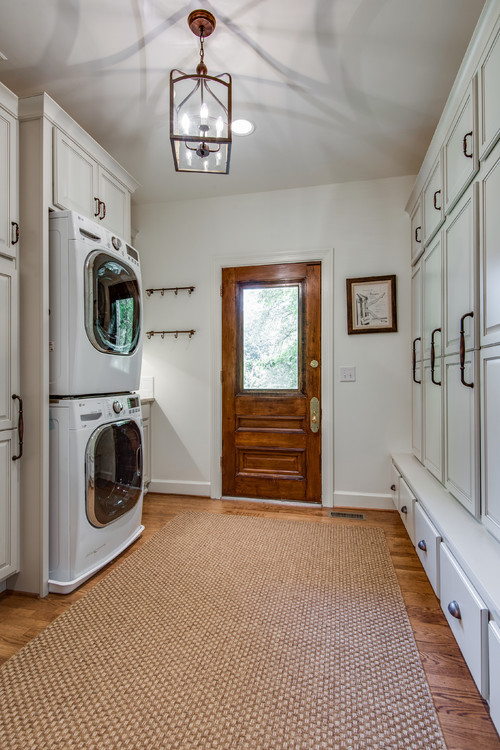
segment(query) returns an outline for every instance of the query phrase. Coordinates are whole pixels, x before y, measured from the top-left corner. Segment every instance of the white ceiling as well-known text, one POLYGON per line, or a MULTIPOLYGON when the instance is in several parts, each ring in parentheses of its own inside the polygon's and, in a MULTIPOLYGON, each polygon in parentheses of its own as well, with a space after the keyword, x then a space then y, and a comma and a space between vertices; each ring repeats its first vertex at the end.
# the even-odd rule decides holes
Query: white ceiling
POLYGON ((134 199, 141 203, 269 190, 404 175, 417 173, 485 0, 227 0, 175 2, 171 0, 0 0, 0 50, 8 59, 0 62, 0 81, 20 96, 45 90, 142 183, 134 199), (233 78, 233 116, 250 118, 257 125, 254 133, 245 139, 234 136, 229 176, 175 173, 169 141, 168 93, 170 68, 193 71, 198 63, 198 40, 187 27, 188 12, 199 7, 212 11, 217 19, 216 31, 205 41, 205 59, 210 75, 229 71, 233 78))

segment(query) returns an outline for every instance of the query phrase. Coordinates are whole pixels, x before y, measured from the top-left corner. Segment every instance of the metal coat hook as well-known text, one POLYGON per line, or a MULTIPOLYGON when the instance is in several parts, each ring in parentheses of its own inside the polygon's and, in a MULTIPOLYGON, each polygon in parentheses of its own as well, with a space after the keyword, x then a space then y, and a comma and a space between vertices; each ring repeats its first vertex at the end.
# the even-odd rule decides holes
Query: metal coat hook
POLYGON ((173 335, 176 340, 179 336, 179 334, 186 334, 191 338, 197 332, 193 329, 188 330, 180 330, 158 331, 147 331, 146 334, 147 338, 150 339, 156 335, 160 335, 163 340, 166 335, 173 335))
POLYGON ((165 292, 173 291, 177 297, 179 291, 187 291, 190 296, 195 289, 195 286, 185 286, 183 287, 159 288, 154 288, 146 289, 147 296, 150 296, 156 292, 160 292, 161 296, 164 296, 165 292))

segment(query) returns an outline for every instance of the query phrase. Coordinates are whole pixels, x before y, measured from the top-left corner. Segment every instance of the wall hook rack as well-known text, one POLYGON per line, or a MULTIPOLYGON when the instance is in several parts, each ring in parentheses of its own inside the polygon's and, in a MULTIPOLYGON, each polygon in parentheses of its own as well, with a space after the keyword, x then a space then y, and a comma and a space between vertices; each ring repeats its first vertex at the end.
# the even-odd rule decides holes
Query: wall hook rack
POLYGON ((188 334, 190 339, 197 332, 192 329, 190 330, 180 330, 158 331, 147 331, 146 336, 150 339, 156 335, 160 335, 163 340, 166 335, 173 335, 176 340, 179 336, 179 334, 188 334))
POLYGON ((154 288, 146 289, 147 296, 150 296, 155 293, 160 293, 163 297, 165 292, 174 292, 177 297, 179 291, 188 291, 190 296, 195 289, 195 286, 185 286, 183 287, 159 288, 154 288))

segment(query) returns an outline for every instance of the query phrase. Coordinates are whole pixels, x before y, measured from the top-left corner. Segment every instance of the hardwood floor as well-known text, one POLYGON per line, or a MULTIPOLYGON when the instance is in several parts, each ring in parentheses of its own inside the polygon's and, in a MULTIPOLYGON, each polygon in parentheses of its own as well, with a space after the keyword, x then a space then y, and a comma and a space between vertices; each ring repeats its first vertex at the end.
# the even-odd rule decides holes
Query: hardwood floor
POLYGON ((333 519, 329 515, 329 510, 317 507, 308 508, 261 503, 210 500, 206 498, 165 495, 150 493, 145 497, 143 521, 146 528, 141 538, 117 559, 71 594, 65 596, 52 594, 43 599, 11 592, 6 593, 0 600, 0 664, 5 661, 84 594, 112 568, 149 538, 170 519, 183 510, 195 510, 215 513, 253 515, 304 520, 312 520, 323 523, 358 523, 379 526, 384 529, 394 565, 422 661, 447 744, 448 750, 500 750, 500 739, 489 717, 487 704, 481 699, 421 565, 397 513, 392 511, 364 511, 366 520, 333 519))

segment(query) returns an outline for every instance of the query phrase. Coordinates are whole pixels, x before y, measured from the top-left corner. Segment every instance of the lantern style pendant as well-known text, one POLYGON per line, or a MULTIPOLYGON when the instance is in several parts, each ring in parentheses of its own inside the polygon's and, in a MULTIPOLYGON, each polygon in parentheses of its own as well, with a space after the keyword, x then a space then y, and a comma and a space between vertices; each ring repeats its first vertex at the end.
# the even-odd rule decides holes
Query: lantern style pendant
POLYGON ((206 10, 195 10, 188 16, 188 24, 191 30, 200 40, 200 61, 194 74, 187 74, 175 69, 170 72, 170 138, 176 171, 221 174, 229 173, 231 142, 231 77, 227 72, 217 77, 209 76, 204 60, 204 39, 214 31, 216 23, 214 16, 206 10))

